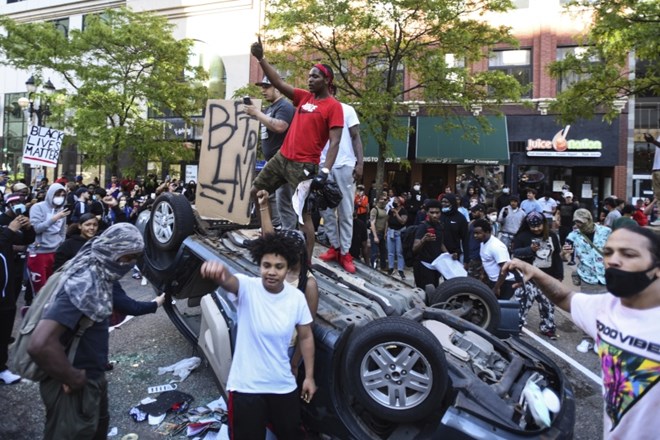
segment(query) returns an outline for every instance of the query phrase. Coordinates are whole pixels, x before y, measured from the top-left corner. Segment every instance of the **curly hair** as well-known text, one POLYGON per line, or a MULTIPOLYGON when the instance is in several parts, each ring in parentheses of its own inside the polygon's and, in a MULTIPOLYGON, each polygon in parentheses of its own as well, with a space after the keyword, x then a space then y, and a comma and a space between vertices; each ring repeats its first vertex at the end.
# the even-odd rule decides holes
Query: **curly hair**
POLYGON ((275 254, 284 257, 289 267, 296 265, 300 260, 300 254, 299 247, 294 239, 290 237, 275 233, 270 233, 262 236, 254 240, 250 246, 249 251, 253 260, 256 264, 260 264, 264 255, 269 254, 275 254))

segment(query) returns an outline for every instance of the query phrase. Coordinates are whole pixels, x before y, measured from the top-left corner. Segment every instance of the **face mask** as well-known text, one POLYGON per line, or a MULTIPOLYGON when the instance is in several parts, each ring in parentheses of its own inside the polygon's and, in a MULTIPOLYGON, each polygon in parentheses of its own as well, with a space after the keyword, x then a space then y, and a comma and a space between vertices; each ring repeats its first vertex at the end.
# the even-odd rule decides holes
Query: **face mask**
POLYGON ((53 200, 53 204, 56 206, 60 206, 64 204, 65 200, 65 198, 61 196, 59 197, 54 197, 53 200))
POLYGON ((120 279, 130 271, 137 261, 127 262, 129 263, 123 263, 116 261, 108 262, 105 263, 107 271, 106 272, 106 278, 111 281, 120 279))
POLYGON ((26 207, 23 203, 19 204, 13 205, 12 209, 15 214, 18 215, 22 215, 26 213, 26 207))
POLYGON ((451 207, 445 207, 441 208, 441 210, 443 213, 449 213, 451 211, 451 207))
POLYGON ((413 188, 415 191, 419 191, 421 189, 420 185, 414 185, 413 188))
POLYGON ((656 277, 650 278, 647 275, 650 270, 655 269, 655 266, 652 267, 643 271, 633 272, 624 271, 616 268, 607 268, 605 271, 605 277, 607 289, 615 296, 621 298, 628 298, 637 294, 642 291, 655 281, 656 277))
POLYGON ((491 222, 495 222, 497 219, 497 215, 489 215, 488 217, 491 222))
POLYGON ((510 189, 506 188, 505 188, 501 191, 505 194, 509 194, 510 193, 510 189))

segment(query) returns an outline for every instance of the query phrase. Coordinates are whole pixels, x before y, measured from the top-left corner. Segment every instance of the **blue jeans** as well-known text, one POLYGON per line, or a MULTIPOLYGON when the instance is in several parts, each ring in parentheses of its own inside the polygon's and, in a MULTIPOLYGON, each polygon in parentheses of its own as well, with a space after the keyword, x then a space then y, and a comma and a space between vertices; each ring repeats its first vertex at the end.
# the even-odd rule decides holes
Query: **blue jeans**
POLYGON ((404 260, 402 248, 401 235, 402 230, 388 229, 387 234, 388 265, 390 270, 394 268, 394 259, 396 254, 397 263, 397 267, 399 271, 403 271, 405 262, 404 260))

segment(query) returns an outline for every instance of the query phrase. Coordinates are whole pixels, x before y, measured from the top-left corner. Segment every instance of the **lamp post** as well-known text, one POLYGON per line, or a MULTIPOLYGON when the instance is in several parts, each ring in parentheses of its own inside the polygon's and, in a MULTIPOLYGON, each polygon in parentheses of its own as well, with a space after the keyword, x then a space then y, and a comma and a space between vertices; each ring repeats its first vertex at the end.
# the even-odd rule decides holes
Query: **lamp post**
MULTIPOLYGON (((22 97, 18 99, 18 105, 24 110, 29 110, 29 124, 33 126, 35 114, 37 121, 37 126, 42 126, 46 124, 47 117, 51 115, 49 104, 49 96, 56 90, 50 79, 42 85, 42 93, 45 95, 43 101, 39 97, 38 108, 35 104, 35 98, 38 88, 34 78, 34 76, 30 76, 25 84, 28 93, 28 97, 22 97)), ((32 179, 31 166, 28 164, 24 164, 24 173, 27 184, 30 184, 32 179)))
POLYGON ((37 91, 37 86, 32 75, 25 83, 28 94, 28 97, 19 98, 18 103, 23 110, 28 109, 30 117, 30 122, 32 122, 35 114, 37 118, 37 126, 43 126, 46 122, 46 118, 51 115, 48 98, 55 90, 55 88, 50 79, 41 87, 46 96, 43 102, 39 100, 39 106, 35 108, 35 100, 34 98, 37 91))

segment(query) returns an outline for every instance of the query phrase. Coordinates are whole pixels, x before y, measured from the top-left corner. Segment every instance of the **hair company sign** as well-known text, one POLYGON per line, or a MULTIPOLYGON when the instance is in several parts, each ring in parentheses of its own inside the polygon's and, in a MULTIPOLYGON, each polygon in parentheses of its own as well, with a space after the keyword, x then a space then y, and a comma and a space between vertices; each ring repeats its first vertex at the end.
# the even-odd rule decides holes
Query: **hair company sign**
POLYGON ((602 142, 598 140, 583 139, 579 140, 568 140, 567 138, 570 127, 568 124, 566 127, 555 134, 552 140, 536 139, 528 139, 526 148, 527 152, 527 156, 536 157, 568 157, 573 158, 577 157, 592 158, 601 157, 602 146, 602 142))

